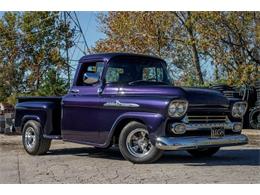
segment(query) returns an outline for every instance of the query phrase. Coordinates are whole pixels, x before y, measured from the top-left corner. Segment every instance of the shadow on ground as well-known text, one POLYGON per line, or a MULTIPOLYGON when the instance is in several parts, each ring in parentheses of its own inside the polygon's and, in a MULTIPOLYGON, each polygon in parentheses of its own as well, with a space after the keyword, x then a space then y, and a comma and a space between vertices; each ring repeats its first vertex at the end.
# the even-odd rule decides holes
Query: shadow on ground
MULTIPOLYGON (((158 164, 169 164, 173 163, 180 164, 184 164, 188 166, 215 166, 238 165, 255 166, 260 165, 260 149, 239 149, 241 150, 235 149, 229 149, 220 150, 220 151, 212 157, 202 158, 194 158, 184 151, 165 152, 161 159, 155 163, 158 164)), ((52 150, 46 155, 72 155, 81 157, 96 158, 102 158, 112 160, 124 160, 120 152, 117 148, 107 149, 99 149, 87 147, 80 148, 72 148, 52 150)))

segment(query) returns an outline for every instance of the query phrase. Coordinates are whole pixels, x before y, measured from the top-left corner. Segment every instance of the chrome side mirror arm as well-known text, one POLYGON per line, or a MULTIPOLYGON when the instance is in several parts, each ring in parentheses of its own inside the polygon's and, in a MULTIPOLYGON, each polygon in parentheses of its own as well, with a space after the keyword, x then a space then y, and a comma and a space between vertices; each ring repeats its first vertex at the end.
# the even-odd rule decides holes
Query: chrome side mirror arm
POLYGON ((98 87, 97 92, 99 96, 102 95, 103 92, 106 84, 106 80, 104 79, 101 80, 101 85, 98 87))

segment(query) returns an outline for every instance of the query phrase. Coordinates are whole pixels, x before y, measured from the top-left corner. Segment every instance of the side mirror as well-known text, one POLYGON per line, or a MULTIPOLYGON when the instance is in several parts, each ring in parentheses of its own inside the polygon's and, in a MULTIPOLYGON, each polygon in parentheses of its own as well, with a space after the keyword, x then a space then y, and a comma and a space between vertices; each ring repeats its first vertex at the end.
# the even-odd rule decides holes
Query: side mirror
POLYGON ((89 85, 95 84, 98 83, 100 78, 99 77, 96 73, 94 73, 86 72, 83 76, 83 83, 89 85))

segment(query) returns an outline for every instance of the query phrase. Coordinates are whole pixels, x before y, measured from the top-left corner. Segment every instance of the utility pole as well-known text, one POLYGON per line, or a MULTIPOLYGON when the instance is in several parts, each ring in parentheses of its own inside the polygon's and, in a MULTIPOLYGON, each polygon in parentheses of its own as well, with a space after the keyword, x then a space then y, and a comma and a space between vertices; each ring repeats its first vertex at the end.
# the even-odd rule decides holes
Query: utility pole
MULTIPOLYGON (((82 26, 81 26, 79 18, 76 12, 64 11, 65 12, 61 12, 60 18, 64 21, 66 28, 70 28, 72 29, 74 33, 73 40, 69 40, 69 37, 66 33, 65 38, 65 48, 63 56, 66 61, 67 69, 68 86, 70 86, 71 80, 71 76, 75 70, 77 66, 79 58, 83 56, 91 53, 91 51, 88 45, 87 40, 85 34, 87 32, 83 32, 82 26), (70 47, 70 41, 72 41, 72 47, 70 47)), ((89 20, 90 21, 91 17, 89 20)))
MULTIPOLYGON (((66 57, 67 73, 68 81, 67 85, 70 86, 71 78, 70 64, 69 53, 68 39, 68 35, 66 33, 65 38, 65 49, 66 55, 65 53, 66 57)), ((68 13, 64 12, 63 11, 64 21, 66 28, 69 26, 67 19, 67 14, 68 13)))

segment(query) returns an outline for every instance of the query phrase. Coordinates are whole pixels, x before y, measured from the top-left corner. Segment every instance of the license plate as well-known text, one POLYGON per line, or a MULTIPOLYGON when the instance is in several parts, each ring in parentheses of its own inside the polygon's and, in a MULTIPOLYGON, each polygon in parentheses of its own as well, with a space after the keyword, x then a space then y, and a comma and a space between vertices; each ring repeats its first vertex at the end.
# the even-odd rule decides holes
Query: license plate
POLYGON ((220 138, 225 136, 225 129, 222 127, 214 127, 216 128, 212 128, 211 131, 211 138, 220 138))

